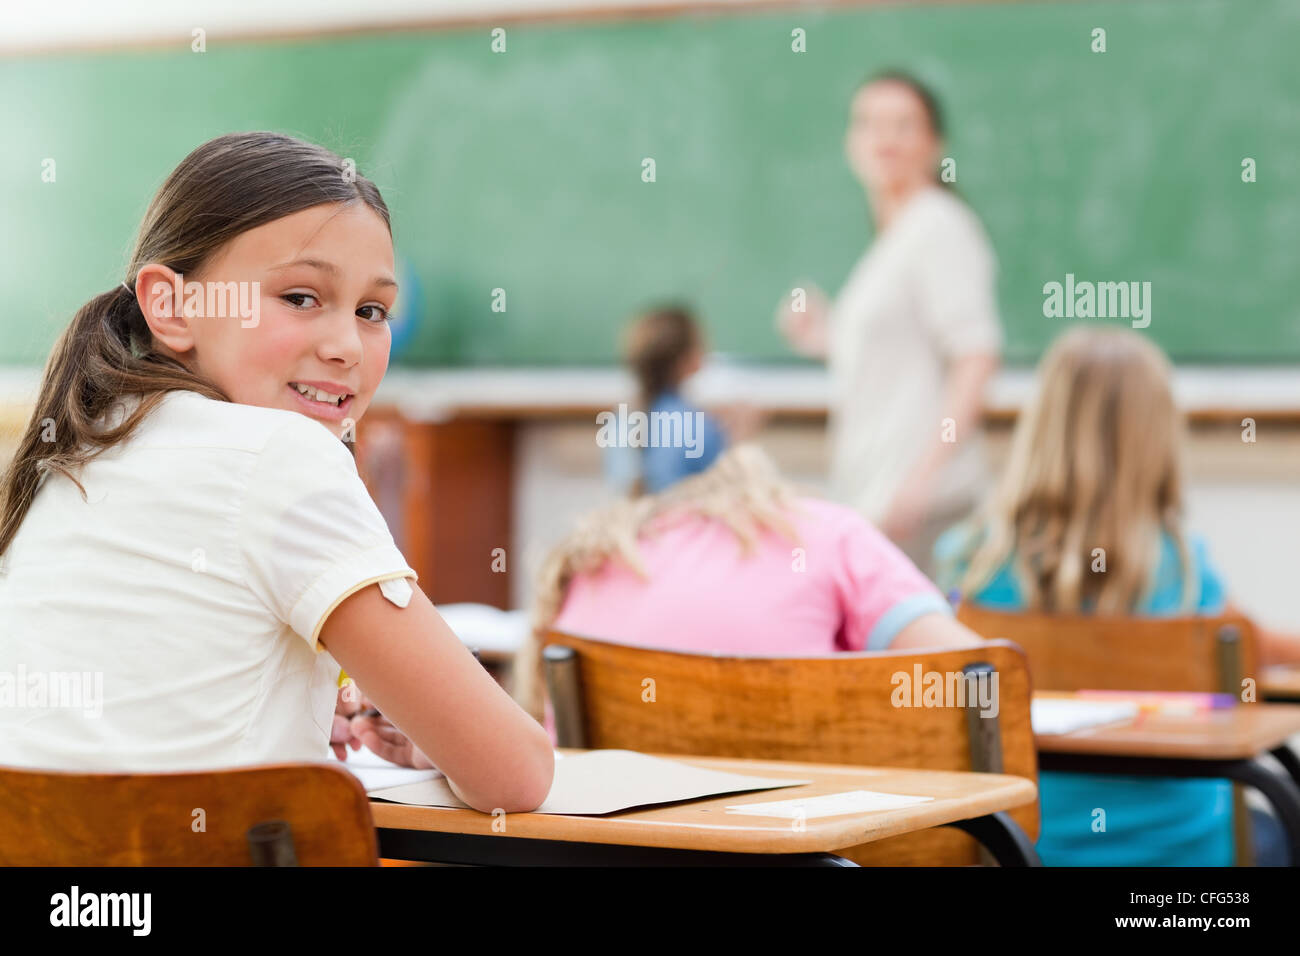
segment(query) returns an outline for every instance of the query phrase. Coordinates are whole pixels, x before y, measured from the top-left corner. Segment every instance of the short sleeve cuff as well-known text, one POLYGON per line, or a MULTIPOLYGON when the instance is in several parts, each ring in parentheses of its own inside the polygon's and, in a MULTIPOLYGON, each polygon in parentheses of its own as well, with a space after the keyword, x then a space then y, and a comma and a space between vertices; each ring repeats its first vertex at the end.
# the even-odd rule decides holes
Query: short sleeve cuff
MULTIPOLYGON (((298 600, 290 615, 290 625, 296 633, 306 638, 314 651, 320 651, 319 635, 330 613, 349 596, 371 584, 407 578, 418 579, 417 573, 407 565, 400 551, 393 544, 385 544, 353 556, 349 559, 335 565, 317 579, 298 600)), ((408 585, 404 592, 393 588, 381 589, 387 599, 403 608, 412 594, 408 585)))
POLYGON ((967 326, 950 329, 941 334, 941 351, 951 361, 974 355, 1000 356, 1004 343, 995 319, 988 323, 969 322, 967 326))
POLYGON ((864 650, 871 651, 879 651, 887 649, 899 632, 918 618, 931 613, 939 613, 952 616, 952 609, 945 599, 936 592, 918 593, 895 604, 879 618, 869 634, 864 650))

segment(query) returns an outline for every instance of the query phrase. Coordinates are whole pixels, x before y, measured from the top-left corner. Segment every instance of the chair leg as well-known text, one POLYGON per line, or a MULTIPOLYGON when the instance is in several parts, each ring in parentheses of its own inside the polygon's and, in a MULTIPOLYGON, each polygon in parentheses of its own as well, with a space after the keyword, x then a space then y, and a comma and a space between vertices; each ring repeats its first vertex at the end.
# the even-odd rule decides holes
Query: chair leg
POLYGON ((1232 790, 1233 832, 1235 848, 1235 865, 1239 867, 1253 867, 1255 863, 1253 828, 1246 796, 1246 789, 1242 784, 1233 783, 1232 790))
POLYGON ((1284 743, 1270 752, 1281 763, 1291 776, 1294 781, 1300 786, 1300 758, 1289 744, 1284 743))
POLYGON ((260 867, 295 867, 299 865, 289 823, 283 820, 272 820, 256 824, 247 831, 246 836, 253 865, 260 867))

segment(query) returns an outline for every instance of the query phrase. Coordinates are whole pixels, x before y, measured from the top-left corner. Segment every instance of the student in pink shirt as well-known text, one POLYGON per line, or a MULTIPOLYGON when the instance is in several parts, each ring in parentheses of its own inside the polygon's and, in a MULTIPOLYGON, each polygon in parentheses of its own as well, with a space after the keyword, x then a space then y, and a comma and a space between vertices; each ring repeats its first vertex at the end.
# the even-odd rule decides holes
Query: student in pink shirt
POLYGON ((852 508, 800 494, 783 481, 757 445, 739 445, 725 453, 713 467, 656 495, 619 501, 585 517, 547 559, 540 575, 534 615, 534 637, 522 651, 516 669, 515 699, 536 716, 543 716, 538 635, 551 628, 583 636, 669 650, 774 656, 826 656, 838 652, 897 648, 978 645, 982 640, 953 619, 949 605, 932 583, 887 539, 852 508))

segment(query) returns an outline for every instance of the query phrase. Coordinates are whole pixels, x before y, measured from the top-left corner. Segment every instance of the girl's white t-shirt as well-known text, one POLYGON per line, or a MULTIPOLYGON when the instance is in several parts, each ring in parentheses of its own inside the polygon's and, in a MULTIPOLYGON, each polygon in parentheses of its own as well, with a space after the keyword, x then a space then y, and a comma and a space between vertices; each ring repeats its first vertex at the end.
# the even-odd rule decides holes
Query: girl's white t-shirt
MULTIPOLYGON (((373 582, 400 608, 408 605, 416 572, 407 565, 343 443, 321 423, 295 412, 211 400, 193 391, 172 391, 127 440, 92 459, 79 474, 87 498, 63 474, 47 474, 0 567, 0 765, 91 771, 166 771, 326 759, 340 667, 318 641, 325 619, 346 597, 373 582)), ((107 421, 119 420, 139 399, 116 404, 107 421)))

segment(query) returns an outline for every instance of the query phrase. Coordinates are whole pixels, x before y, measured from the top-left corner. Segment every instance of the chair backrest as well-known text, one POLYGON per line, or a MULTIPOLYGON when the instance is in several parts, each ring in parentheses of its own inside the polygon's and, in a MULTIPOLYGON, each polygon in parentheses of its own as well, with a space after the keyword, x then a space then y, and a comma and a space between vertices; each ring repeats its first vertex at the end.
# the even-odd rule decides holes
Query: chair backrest
MULTIPOLYGON (((831 657, 793 658, 721 656, 632 647, 552 631, 543 638, 546 675, 561 745, 635 750, 643 752, 967 771, 1003 772, 1037 780, 1037 766, 1030 722, 1030 688, 1024 656, 1012 645, 998 641, 976 648, 838 654, 831 657), (959 676, 983 668, 996 674, 996 682, 985 677, 984 689, 996 692, 986 718, 979 715, 974 685, 959 676), (942 681, 947 696, 922 695, 929 674, 942 681)), ((967 835, 951 830, 933 830, 892 838, 840 852, 860 863, 904 865, 955 865, 979 862, 977 846, 967 835)), ((1011 812, 1032 839, 1038 834, 1038 803, 1011 812)))
POLYGON ((1071 691, 1083 689, 1117 690, 1219 692, 1241 697, 1243 678, 1255 677, 1258 664, 1257 635, 1251 621, 1239 615, 1170 618, 1052 615, 991 610, 964 602, 958 610, 958 620, 986 639, 1010 640, 1020 646, 1027 656, 1034 687, 1040 690, 1071 691))
POLYGON ((377 866, 377 837, 364 788, 349 771, 326 764, 288 764, 199 772, 142 774, 86 773, 0 767, 0 866, 218 866, 289 865, 377 866))

